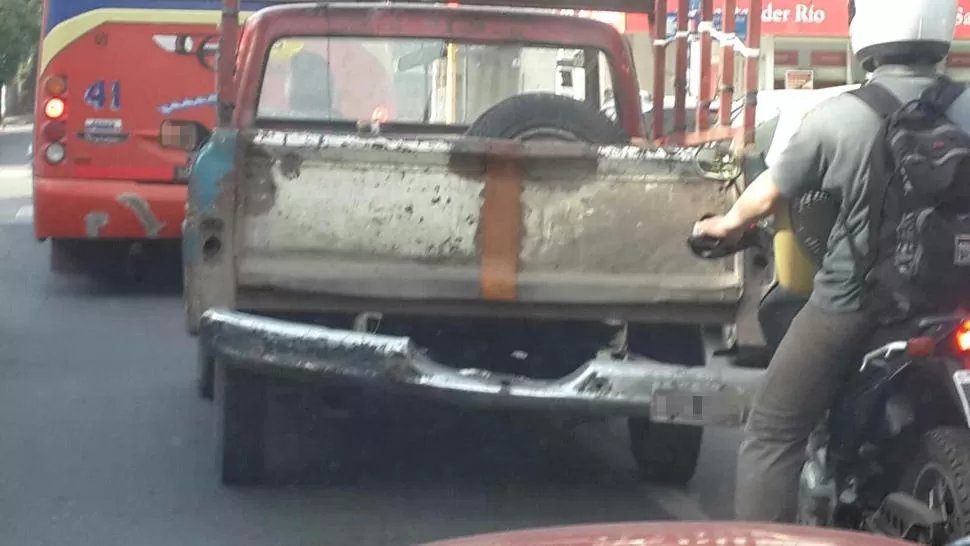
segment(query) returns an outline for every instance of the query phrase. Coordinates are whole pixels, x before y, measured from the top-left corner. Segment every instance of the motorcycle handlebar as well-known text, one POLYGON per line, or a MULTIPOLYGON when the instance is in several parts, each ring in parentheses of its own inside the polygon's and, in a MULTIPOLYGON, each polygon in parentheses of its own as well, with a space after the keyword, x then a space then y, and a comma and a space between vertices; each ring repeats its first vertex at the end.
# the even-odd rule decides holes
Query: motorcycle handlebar
MULTIPOLYGON (((687 244, 693 254, 702 259, 720 259, 753 247, 760 247, 762 229, 756 224, 747 229, 737 242, 730 244, 725 240, 707 235, 692 235, 687 238, 687 244)), ((713 216, 713 214, 705 214, 699 220, 704 220, 713 216)))

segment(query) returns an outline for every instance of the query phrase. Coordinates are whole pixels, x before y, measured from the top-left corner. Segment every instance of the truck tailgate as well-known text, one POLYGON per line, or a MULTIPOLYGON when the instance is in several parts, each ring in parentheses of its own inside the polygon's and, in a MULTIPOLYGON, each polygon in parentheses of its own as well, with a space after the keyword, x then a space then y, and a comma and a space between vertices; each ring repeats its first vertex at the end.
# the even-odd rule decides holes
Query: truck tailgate
POLYGON ((704 212, 725 211, 734 197, 717 181, 702 178, 695 169, 692 149, 646 150, 634 147, 591 147, 579 144, 466 140, 416 140, 260 130, 243 135, 245 165, 241 181, 237 177, 236 260, 238 287, 365 298, 420 300, 499 300, 551 304, 584 304, 735 303, 741 295, 741 276, 735 260, 707 261, 694 258, 684 243, 693 223, 704 212))

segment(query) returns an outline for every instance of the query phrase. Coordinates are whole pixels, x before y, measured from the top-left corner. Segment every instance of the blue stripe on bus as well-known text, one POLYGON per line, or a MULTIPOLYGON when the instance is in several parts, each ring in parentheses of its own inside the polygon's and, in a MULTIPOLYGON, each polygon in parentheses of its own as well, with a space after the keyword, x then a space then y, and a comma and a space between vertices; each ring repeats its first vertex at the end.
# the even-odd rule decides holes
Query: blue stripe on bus
MULTIPOLYGON (((47 7, 47 19, 45 28, 49 30, 62 22, 89 11, 105 8, 158 9, 197 10, 216 10, 221 8, 221 0, 48 0, 47 7)), ((264 2, 243 1, 243 9, 248 11, 257 9, 269 4, 264 2)))

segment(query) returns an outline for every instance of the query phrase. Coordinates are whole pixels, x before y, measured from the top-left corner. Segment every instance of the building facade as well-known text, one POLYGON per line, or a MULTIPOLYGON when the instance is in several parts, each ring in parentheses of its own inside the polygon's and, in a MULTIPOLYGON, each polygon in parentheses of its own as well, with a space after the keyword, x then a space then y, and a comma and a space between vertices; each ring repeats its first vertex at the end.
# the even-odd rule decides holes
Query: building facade
MULTIPOLYGON (((760 89, 820 88, 861 82, 866 76, 852 54, 848 36, 848 13, 846 0, 763 0, 761 13, 762 27, 762 42, 759 61, 760 89)), ((651 90, 653 77, 652 35, 646 15, 629 13, 619 22, 615 16, 600 15, 596 18, 610 21, 627 35, 636 58, 641 87, 651 90)), ((970 82, 970 0, 960 0, 953 48, 945 64, 946 72, 955 80, 970 82)), ((737 0, 736 30, 740 38, 746 39, 750 0, 737 0)), ((691 47, 692 94, 697 94, 696 82, 700 67, 696 64, 698 44, 695 38, 691 47)), ((670 46, 667 52, 666 81, 673 82, 674 47, 670 46)), ((736 89, 743 89, 740 57, 736 59, 736 89)), ((676 27, 676 14, 668 14, 668 37, 676 27)), ((720 60, 716 46, 714 52, 714 70, 718 70, 720 60)), ((692 20, 697 21, 696 2, 693 2, 692 20)), ((715 25, 719 25, 720 13, 715 16, 715 25)), ((668 92, 672 92, 672 85, 668 82, 668 92)))

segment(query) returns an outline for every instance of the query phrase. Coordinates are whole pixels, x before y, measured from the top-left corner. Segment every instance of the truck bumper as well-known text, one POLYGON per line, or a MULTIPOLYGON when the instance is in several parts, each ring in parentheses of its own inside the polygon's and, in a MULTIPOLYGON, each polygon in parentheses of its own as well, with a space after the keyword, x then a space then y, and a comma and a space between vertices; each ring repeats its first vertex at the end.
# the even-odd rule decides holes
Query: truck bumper
POLYGON ((41 239, 52 238, 75 239, 176 239, 180 237, 185 208, 187 189, 185 185, 173 183, 144 183, 90 179, 56 178, 35 177, 33 186, 34 226, 36 236, 41 239))
POLYGON ((408 338, 328 328, 279 320, 223 309, 210 309, 203 314, 200 327, 200 349, 223 365, 245 367, 258 373, 296 377, 310 381, 351 383, 408 392, 414 395, 441 399, 461 405, 488 408, 525 409, 650 418, 654 421, 682 424, 738 427, 746 420, 751 399, 764 371, 738 368, 690 368, 632 356, 620 359, 604 354, 589 361, 568 376, 552 380, 538 380, 525 377, 452 367, 434 361, 408 338))

